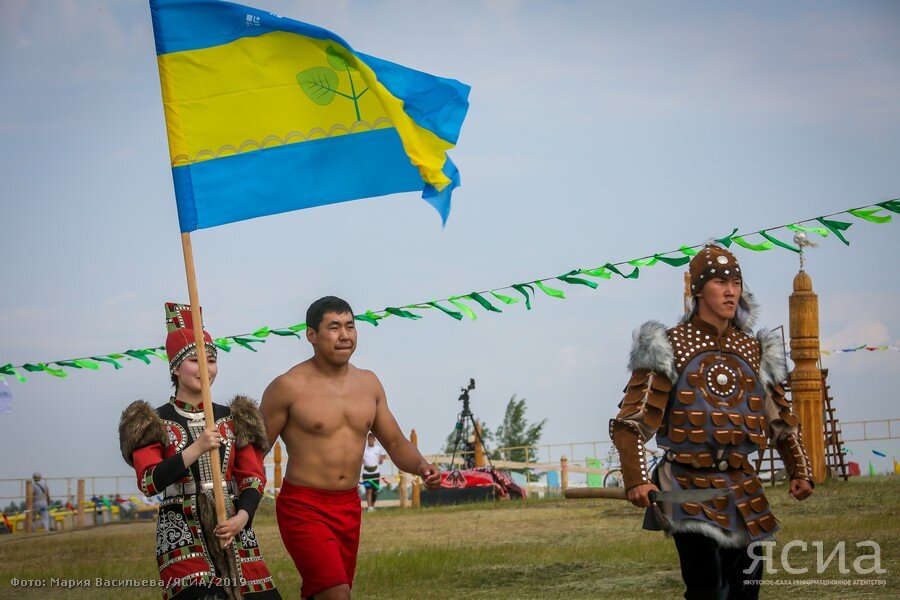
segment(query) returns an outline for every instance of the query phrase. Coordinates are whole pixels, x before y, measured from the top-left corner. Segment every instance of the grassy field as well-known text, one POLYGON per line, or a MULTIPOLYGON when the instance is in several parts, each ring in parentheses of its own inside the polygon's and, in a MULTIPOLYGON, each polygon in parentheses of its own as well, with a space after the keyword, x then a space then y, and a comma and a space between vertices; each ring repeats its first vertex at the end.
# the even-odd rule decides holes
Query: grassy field
MULTIPOLYGON (((418 511, 389 509, 364 514, 359 562, 353 596, 382 599, 457 598, 679 598, 682 591, 675 546, 659 534, 640 530, 640 511, 617 501, 569 501, 554 499, 426 509, 418 511)), ((798 539, 810 543, 808 551, 794 550, 789 555, 791 568, 809 567, 808 573, 793 576, 784 572, 766 575, 768 580, 881 579, 887 585, 869 586, 810 585, 797 583, 763 588, 762 598, 887 598, 900 596, 899 517, 900 477, 885 476, 826 483, 805 503, 790 500, 783 485, 768 493, 774 510, 783 523, 775 556, 789 540, 798 539), (855 543, 870 540, 879 543, 882 574, 841 574, 834 560, 822 574, 816 574, 816 553, 810 542, 823 540, 826 558, 840 541, 846 542, 847 567, 851 569, 856 556, 873 554, 871 548, 856 548, 855 543)), ((159 589, 51 588, 51 579, 152 579, 157 575, 154 557, 155 531, 152 523, 128 523, 94 529, 48 534, 0 536, 0 598, 61 598, 158 599, 159 589), (43 580, 45 588, 11 588, 11 578, 43 580)), ((262 507, 255 528, 275 579, 285 598, 299 598, 299 578, 279 538, 272 507, 262 507)))

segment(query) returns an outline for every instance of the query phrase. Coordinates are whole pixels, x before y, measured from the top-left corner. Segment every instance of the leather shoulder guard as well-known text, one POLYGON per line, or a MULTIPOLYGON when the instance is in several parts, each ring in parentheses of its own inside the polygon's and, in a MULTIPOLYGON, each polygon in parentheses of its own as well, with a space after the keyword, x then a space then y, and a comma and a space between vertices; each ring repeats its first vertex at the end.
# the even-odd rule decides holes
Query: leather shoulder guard
POLYGON ((261 414, 254 400, 247 397, 236 395, 229 405, 235 428, 235 443, 238 448, 251 444, 265 452, 269 449, 267 436, 261 414))
POLYGON ((119 425, 119 434, 120 448, 123 458, 128 465, 133 467, 132 452, 153 443, 160 443, 165 447, 169 442, 169 437, 165 426, 156 411, 145 400, 138 400, 131 403, 122 413, 119 425))

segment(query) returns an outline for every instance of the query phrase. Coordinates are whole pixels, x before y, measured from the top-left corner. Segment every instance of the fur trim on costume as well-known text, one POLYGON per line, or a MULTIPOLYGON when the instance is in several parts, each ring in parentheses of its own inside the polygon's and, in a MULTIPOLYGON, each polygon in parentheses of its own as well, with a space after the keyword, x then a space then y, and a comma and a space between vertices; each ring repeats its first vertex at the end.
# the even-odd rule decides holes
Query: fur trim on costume
MULTIPOLYGON (((203 537, 217 576, 239 584, 223 587, 229 600, 239 600, 243 597, 240 591, 240 576, 237 566, 235 552, 235 541, 225 548, 221 547, 219 540, 215 534, 215 529, 217 522, 214 500, 206 493, 197 493, 197 500, 203 537)), ((230 501, 226 494, 226 502, 230 501)))
MULTIPOLYGON (((761 308, 754 295, 745 284, 744 285, 733 322, 736 327, 745 333, 750 334, 757 321, 761 308)), ((696 298, 692 296, 685 301, 687 309, 678 323, 686 323, 695 315, 698 309, 696 298)))
POLYGON ((629 360, 628 369, 632 371, 639 369, 647 369, 665 375, 675 384, 677 377, 674 366, 674 353, 669 342, 665 325, 657 321, 648 321, 632 332, 633 342, 629 360))
POLYGON ((681 324, 685 323, 691 320, 691 319, 697 311, 697 304, 695 296, 689 296, 685 301, 686 310, 681 317, 677 323, 681 324))
POLYGON ((236 395, 229 405, 235 428, 235 443, 238 448, 251 444, 265 452, 269 449, 267 436, 262 416, 255 401, 247 397, 236 395))
POLYGON ((777 331, 762 329, 756 334, 759 342, 761 351, 760 372, 760 378, 766 391, 786 380, 787 374, 782 337, 777 331))
POLYGON ((727 548, 734 548, 745 547, 750 544, 750 538, 748 532, 744 531, 738 532, 732 532, 721 528, 710 523, 694 519, 683 519, 675 521, 671 521, 669 530, 666 531, 667 535, 686 532, 699 534, 710 538, 716 541, 720 547, 727 548))
POLYGON ((757 323, 761 308, 754 295, 746 285, 743 288, 734 320, 735 325, 743 332, 750 334, 757 323))
POLYGON ((165 426, 156 411, 145 400, 137 400, 130 404, 122 413, 119 425, 119 435, 120 447, 123 458, 129 466, 133 466, 132 455, 134 451, 153 443, 160 443, 164 446, 168 445, 170 440, 165 426))

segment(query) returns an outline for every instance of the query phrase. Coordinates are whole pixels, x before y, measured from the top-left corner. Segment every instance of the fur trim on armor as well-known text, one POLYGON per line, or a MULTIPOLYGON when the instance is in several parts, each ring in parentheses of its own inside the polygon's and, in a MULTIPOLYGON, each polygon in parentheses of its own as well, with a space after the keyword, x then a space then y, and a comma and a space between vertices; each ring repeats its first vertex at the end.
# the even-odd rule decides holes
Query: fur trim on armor
POLYGON ((156 411, 145 400, 138 400, 131 403, 122 413, 119 425, 119 435, 120 447, 123 458, 129 466, 133 466, 132 455, 134 451, 153 443, 160 443, 164 446, 168 445, 170 440, 165 426, 156 411))
POLYGON ((760 378, 766 391, 785 381, 787 376, 787 370, 784 353, 782 336, 774 330, 761 329, 756 336, 759 342, 761 351, 760 372, 760 378))
POLYGON ((229 405, 235 428, 235 443, 238 448, 251 444, 261 449, 264 453, 268 451, 268 439, 262 417, 255 401, 247 397, 236 395, 229 405))
POLYGON ((670 534, 687 532, 701 534, 716 541, 720 547, 727 548, 736 548, 748 546, 750 543, 749 533, 745 531, 737 532, 728 531, 710 523, 693 519, 682 519, 675 521, 670 521, 670 527, 665 534, 670 534))
POLYGON ((685 302, 686 310, 681 317, 678 322, 678 324, 688 323, 691 319, 697 310, 697 304, 696 300, 694 296, 691 296, 687 298, 686 297, 685 302))
MULTIPOLYGON (((744 285, 736 314, 733 321, 736 327, 745 333, 750 334, 757 321, 761 308, 754 295, 745 284, 744 285)), ((687 299, 686 304, 688 310, 684 314, 678 323, 686 323, 697 313, 697 302, 694 296, 687 299)))
POLYGON ((761 308, 754 295, 746 285, 744 285, 734 320, 735 325, 742 331, 748 334, 752 332, 756 324, 761 308))
MULTIPOLYGON (((197 493, 197 500, 203 537, 217 576, 234 582, 240 582, 240 575, 238 571, 235 554, 235 542, 222 549, 219 540, 214 533, 217 522, 214 500, 206 493, 197 493)), ((228 600, 240 600, 242 596, 239 583, 237 586, 223 586, 228 600)), ((230 501, 226 494, 226 503, 230 501)))
POLYGON ((648 321, 632 332, 633 342, 629 360, 628 369, 632 372, 639 369, 647 369, 665 375, 674 383, 678 380, 674 365, 674 353, 668 339, 666 326, 657 321, 648 321))

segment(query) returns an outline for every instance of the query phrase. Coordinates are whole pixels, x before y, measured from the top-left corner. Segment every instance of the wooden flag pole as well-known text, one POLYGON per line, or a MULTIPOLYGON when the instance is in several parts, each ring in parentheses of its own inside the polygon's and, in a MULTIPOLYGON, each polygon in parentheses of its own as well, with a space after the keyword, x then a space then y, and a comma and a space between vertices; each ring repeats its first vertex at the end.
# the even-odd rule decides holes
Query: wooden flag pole
MULTIPOLYGON (((215 429, 215 424, 212 406, 208 368, 196 280, 190 233, 185 231, 182 235, 182 242, 192 319, 192 327, 194 331, 201 385, 206 429, 215 429)), ((219 452, 219 448, 214 448, 209 451, 217 519, 217 523, 222 523, 227 519, 223 489, 219 452)))

